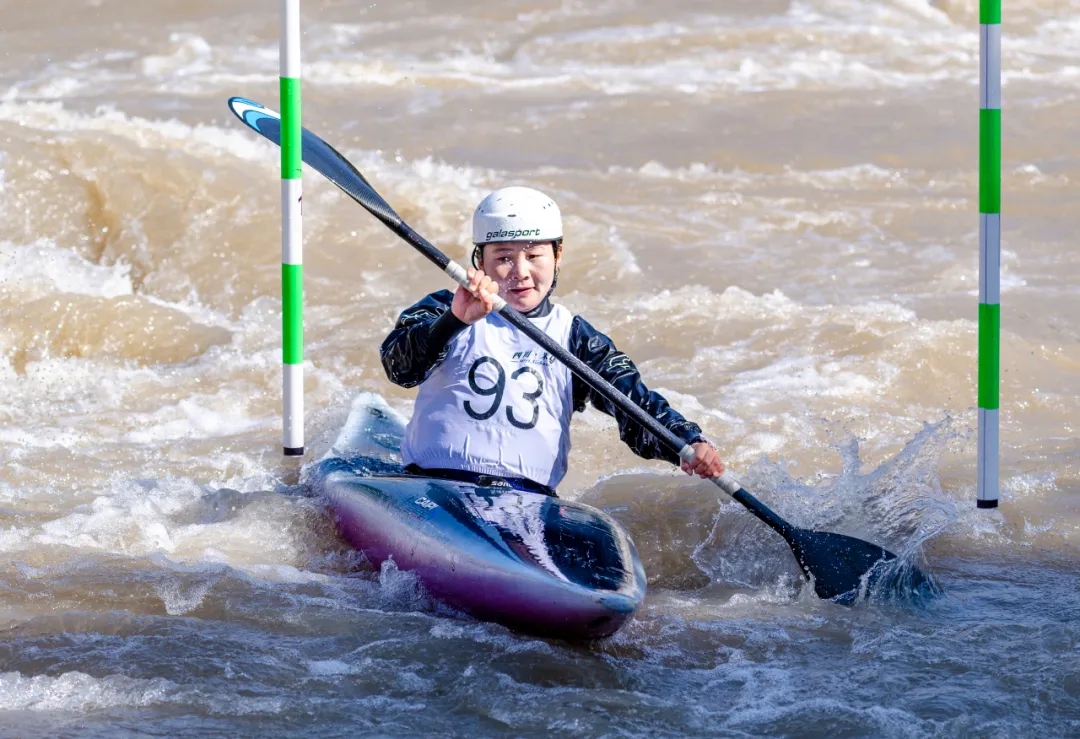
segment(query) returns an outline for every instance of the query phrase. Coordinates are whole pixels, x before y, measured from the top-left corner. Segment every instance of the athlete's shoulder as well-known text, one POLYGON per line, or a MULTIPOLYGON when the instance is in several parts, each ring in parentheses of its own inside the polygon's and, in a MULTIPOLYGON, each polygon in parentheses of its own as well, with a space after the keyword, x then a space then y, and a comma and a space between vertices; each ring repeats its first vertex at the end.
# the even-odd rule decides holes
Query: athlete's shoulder
POLYGON ((569 349, 576 356, 586 362, 596 361, 615 349, 612 339, 597 329, 579 314, 573 314, 569 337, 569 349))
POLYGON ((423 300, 432 302, 432 303, 449 306, 452 302, 453 298, 453 291, 446 289, 436 291, 426 296, 423 300))
POLYGON ((396 325, 395 330, 421 324, 426 324, 438 318, 449 311, 452 303, 453 295, 449 290, 442 290, 430 294, 401 311, 396 325))
POLYGON ((426 311, 438 313, 442 313, 451 305, 453 298, 453 293, 448 290, 440 290, 427 295, 411 306, 404 311, 403 315, 410 314, 420 311, 426 311))

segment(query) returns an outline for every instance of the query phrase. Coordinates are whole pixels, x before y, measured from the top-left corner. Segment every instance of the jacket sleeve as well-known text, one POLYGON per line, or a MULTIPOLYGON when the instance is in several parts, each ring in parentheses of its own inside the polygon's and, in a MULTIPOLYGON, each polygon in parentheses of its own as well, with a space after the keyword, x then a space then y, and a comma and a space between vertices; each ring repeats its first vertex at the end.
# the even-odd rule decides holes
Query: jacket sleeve
MULTIPOLYGON (((617 349, 611 339, 598 331, 579 316, 575 316, 570 331, 569 348, 572 353, 677 436, 689 443, 706 440, 697 424, 689 421, 671 407, 665 398, 645 386, 635 365, 629 357, 617 349)), ((675 465, 681 463, 678 454, 661 441, 575 375, 573 379, 573 399, 575 411, 583 411, 588 403, 617 420, 620 432, 620 437, 635 454, 645 459, 663 459, 675 465)))
POLYGON ((390 381, 402 387, 410 388, 422 383, 445 358, 451 341, 466 325, 454 316, 450 310, 453 294, 446 289, 427 296, 401 314, 394 328, 382 343, 380 350, 381 362, 390 381))

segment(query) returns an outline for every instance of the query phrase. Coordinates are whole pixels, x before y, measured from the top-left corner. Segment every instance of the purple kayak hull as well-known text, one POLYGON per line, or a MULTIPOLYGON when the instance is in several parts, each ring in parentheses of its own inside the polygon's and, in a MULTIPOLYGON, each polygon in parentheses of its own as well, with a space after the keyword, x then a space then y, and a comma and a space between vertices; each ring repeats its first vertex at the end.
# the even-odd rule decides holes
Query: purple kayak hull
POLYGON ((646 582, 639 556, 627 532, 610 516, 589 506, 535 493, 401 474, 372 474, 364 461, 329 458, 315 464, 307 476, 308 485, 330 506, 342 536, 377 567, 391 558, 398 569, 415 573, 429 595, 477 619, 495 622, 525 633, 568 639, 594 639, 610 636, 630 619, 644 598, 646 582))

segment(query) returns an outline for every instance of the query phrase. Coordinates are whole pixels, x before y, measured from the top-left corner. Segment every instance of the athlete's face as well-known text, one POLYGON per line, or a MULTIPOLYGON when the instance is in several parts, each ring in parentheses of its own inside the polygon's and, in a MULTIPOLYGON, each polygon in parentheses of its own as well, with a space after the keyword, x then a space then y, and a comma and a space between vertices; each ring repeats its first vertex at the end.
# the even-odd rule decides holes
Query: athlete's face
POLYGON ((560 260, 556 257, 552 242, 503 242, 484 245, 480 268, 499 285, 499 294, 514 308, 520 312, 527 312, 539 305, 551 289, 560 260))

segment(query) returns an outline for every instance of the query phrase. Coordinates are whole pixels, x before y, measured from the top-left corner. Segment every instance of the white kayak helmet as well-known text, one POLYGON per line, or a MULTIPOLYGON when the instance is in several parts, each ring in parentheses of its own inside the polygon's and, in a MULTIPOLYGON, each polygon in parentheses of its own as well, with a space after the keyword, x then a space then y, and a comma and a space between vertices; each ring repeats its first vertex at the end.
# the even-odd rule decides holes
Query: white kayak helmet
POLYGON ((478 247, 488 243, 519 241, 542 241, 561 242, 563 235, 561 213, 555 202, 548 196, 534 189, 520 186, 512 186, 496 190, 484 198, 475 210, 472 223, 473 243, 478 247))

